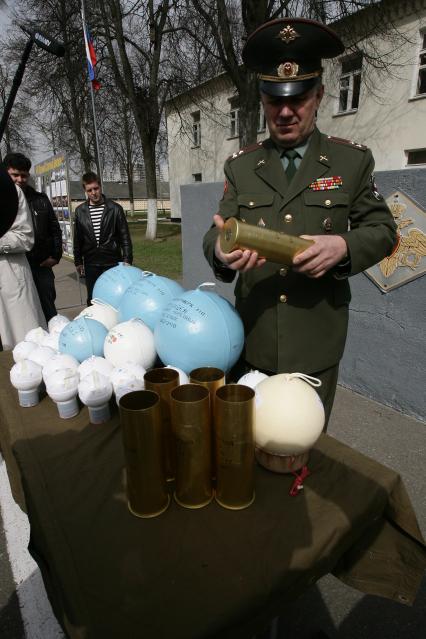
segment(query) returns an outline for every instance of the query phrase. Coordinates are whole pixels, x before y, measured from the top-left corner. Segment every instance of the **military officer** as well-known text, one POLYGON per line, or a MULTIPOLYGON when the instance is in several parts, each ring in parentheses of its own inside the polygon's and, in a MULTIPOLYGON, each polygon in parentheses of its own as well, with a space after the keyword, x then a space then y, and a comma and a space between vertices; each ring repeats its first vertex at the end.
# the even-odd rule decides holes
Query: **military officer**
POLYGON ((249 36, 243 51, 243 59, 247 67, 257 72, 260 80, 260 92, 270 136, 266 141, 255 144, 234 154, 225 163, 225 190, 213 226, 204 237, 204 252, 218 279, 231 283, 237 271, 239 276, 235 287, 236 305, 244 323, 246 341, 243 355, 245 366, 273 374, 283 372, 303 372, 320 378, 323 384, 318 390, 325 407, 327 422, 331 411, 337 382, 339 362, 343 354, 347 331, 350 288, 347 278, 368 268, 391 253, 396 239, 396 227, 389 209, 374 185, 373 173, 374 161, 370 150, 363 145, 322 134, 316 127, 316 114, 323 96, 321 58, 333 58, 345 51, 342 42, 334 32, 323 24, 299 18, 285 18, 265 23, 249 36), (294 258, 291 268, 265 260, 254 251, 236 250, 226 254, 221 250, 218 236, 226 218, 234 216, 248 223, 311 239, 314 243, 294 258))

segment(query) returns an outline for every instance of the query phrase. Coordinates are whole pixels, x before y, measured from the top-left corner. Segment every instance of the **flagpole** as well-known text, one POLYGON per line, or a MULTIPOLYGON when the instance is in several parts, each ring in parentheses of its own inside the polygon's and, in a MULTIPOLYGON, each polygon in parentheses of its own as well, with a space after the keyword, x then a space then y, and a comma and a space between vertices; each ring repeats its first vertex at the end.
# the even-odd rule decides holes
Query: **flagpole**
MULTIPOLYGON (((95 159, 97 167, 98 176, 99 176, 101 189, 103 192, 103 180, 102 169, 99 150, 99 141, 97 125, 97 121, 95 103, 93 85, 89 77, 89 80, 93 119, 95 138, 95 159)), ((81 2, 81 10, 83 29, 85 35, 86 29, 86 23, 85 4, 83 0, 81 2)))

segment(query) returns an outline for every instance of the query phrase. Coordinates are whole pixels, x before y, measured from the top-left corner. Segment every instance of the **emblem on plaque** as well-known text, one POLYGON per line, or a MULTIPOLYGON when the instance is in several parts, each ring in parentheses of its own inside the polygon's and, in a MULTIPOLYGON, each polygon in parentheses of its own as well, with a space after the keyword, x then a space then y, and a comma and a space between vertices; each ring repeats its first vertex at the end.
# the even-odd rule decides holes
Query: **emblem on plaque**
POLYGON ((282 78, 296 78, 298 74, 299 66, 296 62, 284 62, 278 66, 277 71, 277 75, 282 78))
POLYGON ((293 41, 300 36, 294 29, 290 24, 282 29, 276 37, 281 39, 284 43, 288 44, 293 41))
POLYGON ((374 174, 371 174, 370 179, 372 193, 373 195, 378 201, 383 200, 383 196, 379 193, 375 180, 375 178, 374 174))
POLYGON ((425 274, 426 270, 426 212, 416 203, 398 190, 386 200, 397 225, 398 236, 398 242, 392 254, 384 259, 379 263, 366 271, 368 276, 384 293, 405 284, 425 274))

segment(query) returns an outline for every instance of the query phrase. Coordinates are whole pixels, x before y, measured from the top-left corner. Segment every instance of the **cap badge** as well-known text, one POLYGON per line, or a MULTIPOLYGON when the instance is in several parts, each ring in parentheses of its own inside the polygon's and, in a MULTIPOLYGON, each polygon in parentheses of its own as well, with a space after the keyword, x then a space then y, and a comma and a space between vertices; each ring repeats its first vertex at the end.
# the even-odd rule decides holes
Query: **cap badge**
POLYGON ((294 78, 298 76, 299 65, 294 62, 285 62, 280 64, 277 69, 277 73, 280 78, 294 78))
POLYGON ((291 25, 287 25, 286 27, 282 29, 276 37, 281 39, 285 44, 288 44, 300 36, 294 29, 291 25))

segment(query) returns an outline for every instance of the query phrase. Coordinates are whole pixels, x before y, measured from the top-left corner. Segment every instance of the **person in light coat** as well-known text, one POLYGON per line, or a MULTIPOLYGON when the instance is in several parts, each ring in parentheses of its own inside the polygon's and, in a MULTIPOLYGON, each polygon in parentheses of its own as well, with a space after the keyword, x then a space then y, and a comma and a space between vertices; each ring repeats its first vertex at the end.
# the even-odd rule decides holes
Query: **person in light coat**
POLYGON ((4 350, 11 350, 19 341, 23 340, 28 331, 39 326, 46 328, 46 324, 27 258, 25 253, 30 250, 34 243, 34 232, 30 212, 23 191, 16 185, 18 197, 18 210, 16 218, 10 229, 0 239, 0 331, 1 343, 4 350))

